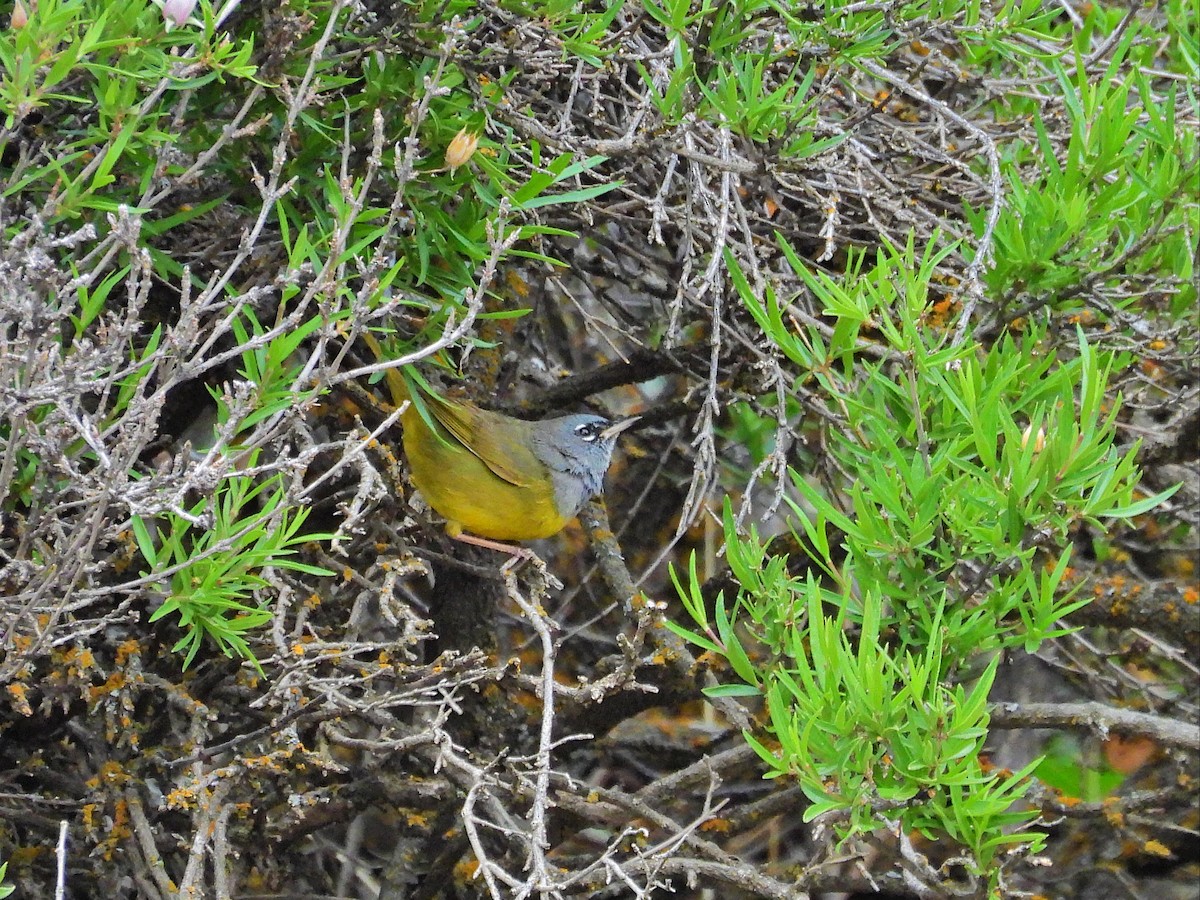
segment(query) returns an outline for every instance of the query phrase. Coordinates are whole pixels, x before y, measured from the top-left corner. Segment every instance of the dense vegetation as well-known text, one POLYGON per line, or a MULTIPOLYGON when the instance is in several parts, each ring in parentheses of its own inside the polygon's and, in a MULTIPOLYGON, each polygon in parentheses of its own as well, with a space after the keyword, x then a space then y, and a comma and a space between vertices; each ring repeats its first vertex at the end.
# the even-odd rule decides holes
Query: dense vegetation
POLYGON ((1194 566, 1198 519, 1198 26, 1189 0, 1146 7, 1064 2, 564 3, 127 2, 19 0, 0 44, 0 895, 146 897, 650 897, 1013 897, 1186 896, 1196 877, 1200 586, 1194 566), (524 567, 448 539, 408 483, 383 372, 401 366, 453 394, 526 418, 582 409, 643 417, 624 438, 606 493, 524 567))

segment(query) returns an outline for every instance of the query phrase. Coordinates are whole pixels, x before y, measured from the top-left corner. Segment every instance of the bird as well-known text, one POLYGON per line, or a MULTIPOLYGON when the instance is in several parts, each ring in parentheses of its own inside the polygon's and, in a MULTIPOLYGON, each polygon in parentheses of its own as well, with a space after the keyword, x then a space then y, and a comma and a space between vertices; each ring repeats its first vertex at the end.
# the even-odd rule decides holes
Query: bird
MULTIPOLYGON (((393 367, 385 372, 393 402, 401 407, 402 444, 413 482, 431 508, 446 519, 445 530, 453 539, 522 556, 528 552, 514 543, 550 537, 562 530, 588 499, 600 493, 618 436, 638 420, 638 416, 614 422, 593 414, 575 414, 532 422, 482 408, 470 402, 451 400, 432 391, 411 392, 404 376, 393 367)), ((386 359, 376 337, 366 332, 363 338, 379 360, 386 359)))

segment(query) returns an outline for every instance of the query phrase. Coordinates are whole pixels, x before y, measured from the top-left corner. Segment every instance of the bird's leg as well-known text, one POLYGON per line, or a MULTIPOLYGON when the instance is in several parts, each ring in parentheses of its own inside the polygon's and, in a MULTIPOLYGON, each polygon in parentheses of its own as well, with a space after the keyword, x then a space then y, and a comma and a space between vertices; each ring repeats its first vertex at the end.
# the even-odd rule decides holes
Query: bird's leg
POLYGON ((450 536, 457 541, 508 554, 509 558, 501 567, 501 572, 508 573, 518 569, 532 561, 537 565, 540 571, 545 572, 545 565, 533 551, 523 546, 492 540, 463 532, 459 532, 450 536))
POLYGON ((511 572, 527 563, 532 562, 551 588, 562 589, 562 583, 548 572, 545 562, 530 549, 519 545, 496 541, 463 532, 451 535, 452 538, 461 542, 509 554, 509 558, 501 568, 502 572, 511 572))
POLYGON ((492 540, 464 532, 449 535, 454 539, 461 542, 509 554, 513 559, 530 560, 536 556, 532 551, 525 547, 519 545, 506 543, 492 540))

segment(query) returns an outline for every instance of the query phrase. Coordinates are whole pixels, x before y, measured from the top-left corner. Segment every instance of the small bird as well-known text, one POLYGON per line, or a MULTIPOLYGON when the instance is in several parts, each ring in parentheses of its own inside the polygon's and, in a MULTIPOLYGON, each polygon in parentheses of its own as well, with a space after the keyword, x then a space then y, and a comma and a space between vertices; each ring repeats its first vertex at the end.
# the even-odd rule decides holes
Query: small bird
MULTIPOLYGON (((588 499, 600 493, 618 435, 639 419, 635 417, 613 423, 597 415, 577 414, 541 421, 527 421, 423 391, 417 403, 399 371, 390 369, 385 373, 395 404, 409 403, 401 415, 403 445, 414 483, 432 508, 445 517, 447 534, 468 543, 523 555, 523 549, 503 542, 535 540, 556 534, 573 518, 588 499)), ((363 338, 378 358, 385 359, 375 337, 366 333, 363 338)))

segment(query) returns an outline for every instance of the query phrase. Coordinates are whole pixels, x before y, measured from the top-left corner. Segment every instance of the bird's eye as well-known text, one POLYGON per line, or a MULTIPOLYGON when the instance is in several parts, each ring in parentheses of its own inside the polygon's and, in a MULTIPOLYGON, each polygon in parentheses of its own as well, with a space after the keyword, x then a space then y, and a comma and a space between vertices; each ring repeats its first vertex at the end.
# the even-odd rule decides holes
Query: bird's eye
POLYGON ((590 443, 595 441, 607 426, 602 422, 586 422, 575 427, 575 433, 583 440, 590 443))

